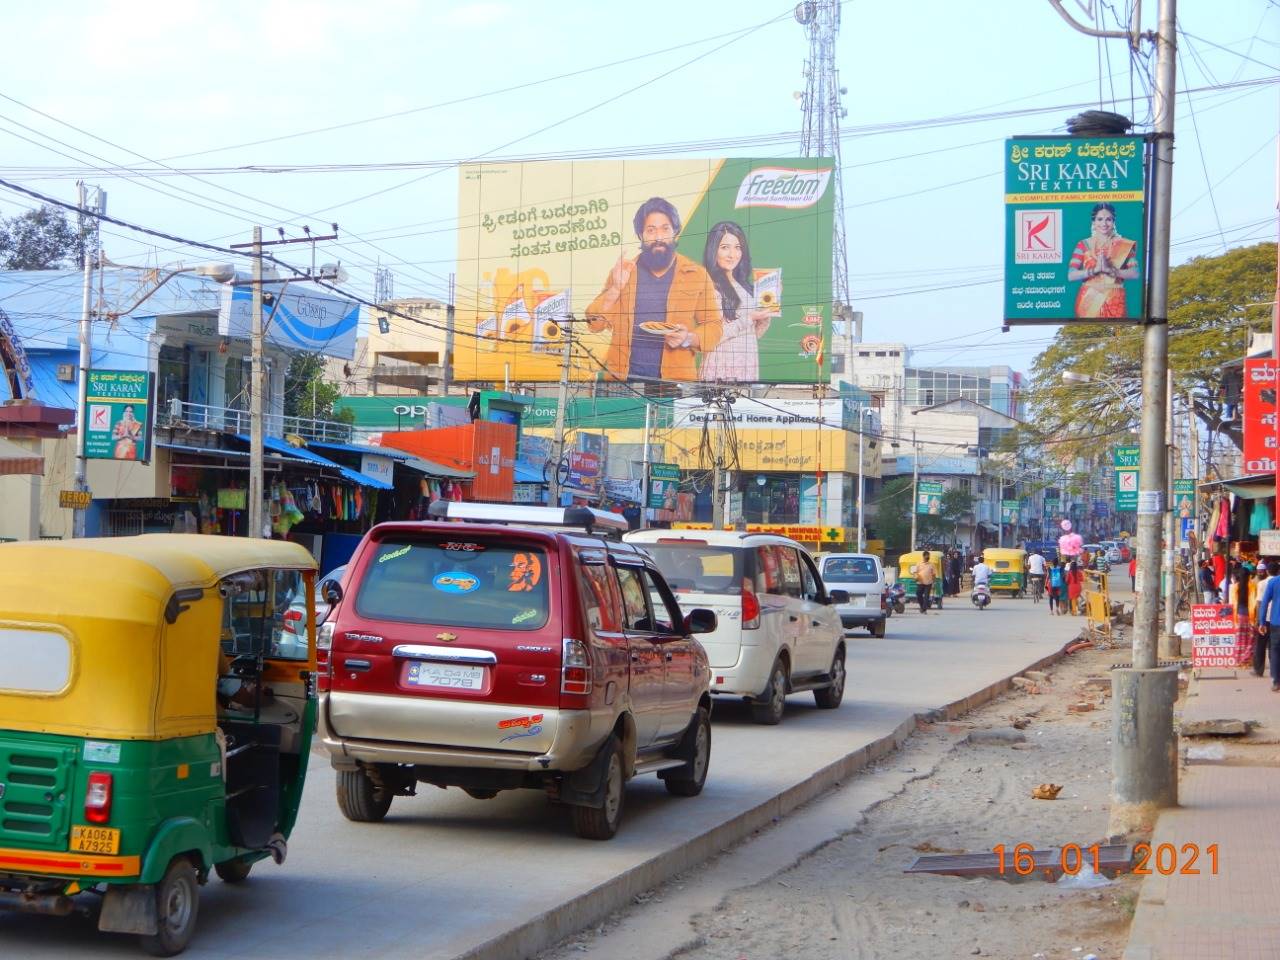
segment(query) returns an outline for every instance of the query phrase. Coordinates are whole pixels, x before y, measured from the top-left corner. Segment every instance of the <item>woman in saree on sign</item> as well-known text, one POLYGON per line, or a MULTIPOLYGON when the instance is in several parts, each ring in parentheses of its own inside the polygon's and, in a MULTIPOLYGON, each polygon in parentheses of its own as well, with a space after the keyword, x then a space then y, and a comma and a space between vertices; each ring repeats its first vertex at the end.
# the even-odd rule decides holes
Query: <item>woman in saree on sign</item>
POLYGON ((1083 318, 1125 318, 1126 312, 1125 281, 1137 279, 1136 241, 1124 238, 1116 233, 1115 224, 1116 213, 1113 204, 1103 202, 1093 205, 1091 219, 1091 235, 1077 244, 1069 265, 1068 280, 1081 283, 1075 302, 1075 316, 1083 318))

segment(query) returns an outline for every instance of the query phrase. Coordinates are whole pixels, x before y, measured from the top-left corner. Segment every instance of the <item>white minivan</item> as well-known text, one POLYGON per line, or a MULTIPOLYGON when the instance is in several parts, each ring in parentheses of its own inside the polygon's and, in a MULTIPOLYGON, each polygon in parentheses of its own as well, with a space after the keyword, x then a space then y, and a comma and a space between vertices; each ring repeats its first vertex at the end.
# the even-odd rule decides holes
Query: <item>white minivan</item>
POLYGON ((623 539, 649 551, 684 611, 708 607, 717 613, 717 629, 698 638, 708 655, 712 674, 711 693, 742 698, 750 703, 753 720, 764 725, 780 723, 787 694, 812 689, 818 707, 830 709, 840 706, 846 682, 844 632, 836 604, 850 601, 845 590, 827 590, 811 555, 796 541, 770 534, 704 530, 641 530, 625 534, 623 539))
POLYGON ((816 558, 823 581, 831 589, 841 589, 849 593, 849 603, 837 605, 837 611, 846 630, 862 627, 867 628, 874 637, 883 638, 886 632, 886 611, 882 601, 886 588, 883 566, 875 554, 851 553, 821 553, 816 558))

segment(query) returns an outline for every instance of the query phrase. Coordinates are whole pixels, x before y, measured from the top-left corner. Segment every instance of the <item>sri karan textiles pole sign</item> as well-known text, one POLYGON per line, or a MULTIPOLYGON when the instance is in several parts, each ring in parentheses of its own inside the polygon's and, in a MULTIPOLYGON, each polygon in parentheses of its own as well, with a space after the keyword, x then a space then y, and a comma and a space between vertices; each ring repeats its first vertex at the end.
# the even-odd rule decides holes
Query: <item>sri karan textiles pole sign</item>
POLYGON ((1012 138, 1005 143, 1006 259, 1005 268, 1005 325, 1048 323, 1141 321, 1144 309, 1145 216, 1144 207, 1145 169, 1142 137, 1040 138, 1012 138))

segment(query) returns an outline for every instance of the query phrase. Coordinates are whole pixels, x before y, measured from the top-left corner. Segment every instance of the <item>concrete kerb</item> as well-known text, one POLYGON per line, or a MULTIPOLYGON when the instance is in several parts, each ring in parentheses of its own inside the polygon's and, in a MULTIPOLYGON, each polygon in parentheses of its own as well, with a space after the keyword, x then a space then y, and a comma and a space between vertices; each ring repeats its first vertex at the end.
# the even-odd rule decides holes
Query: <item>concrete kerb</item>
POLYGON ((1013 688, 1012 679, 1027 670, 1043 669, 1063 659, 1072 640, 1063 648, 965 697, 935 709, 913 714, 887 735, 818 770, 809 777, 735 817, 610 879, 606 882, 459 955, 456 960, 505 960, 512 957, 527 957, 547 949, 632 903, 635 897, 700 864, 841 783, 855 773, 896 750, 915 733, 919 724, 954 720, 1013 688))

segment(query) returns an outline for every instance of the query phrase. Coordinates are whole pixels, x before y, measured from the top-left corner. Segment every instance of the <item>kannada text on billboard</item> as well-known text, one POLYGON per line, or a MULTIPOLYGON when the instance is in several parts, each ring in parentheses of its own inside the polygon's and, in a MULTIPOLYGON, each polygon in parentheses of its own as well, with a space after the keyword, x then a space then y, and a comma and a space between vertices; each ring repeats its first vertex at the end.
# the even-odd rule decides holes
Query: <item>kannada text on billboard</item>
POLYGON ((557 381, 567 354, 571 380, 804 383, 829 380, 832 319, 833 163, 829 158, 628 160, 470 164, 461 168, 454 371, 457 381, 557 381))

